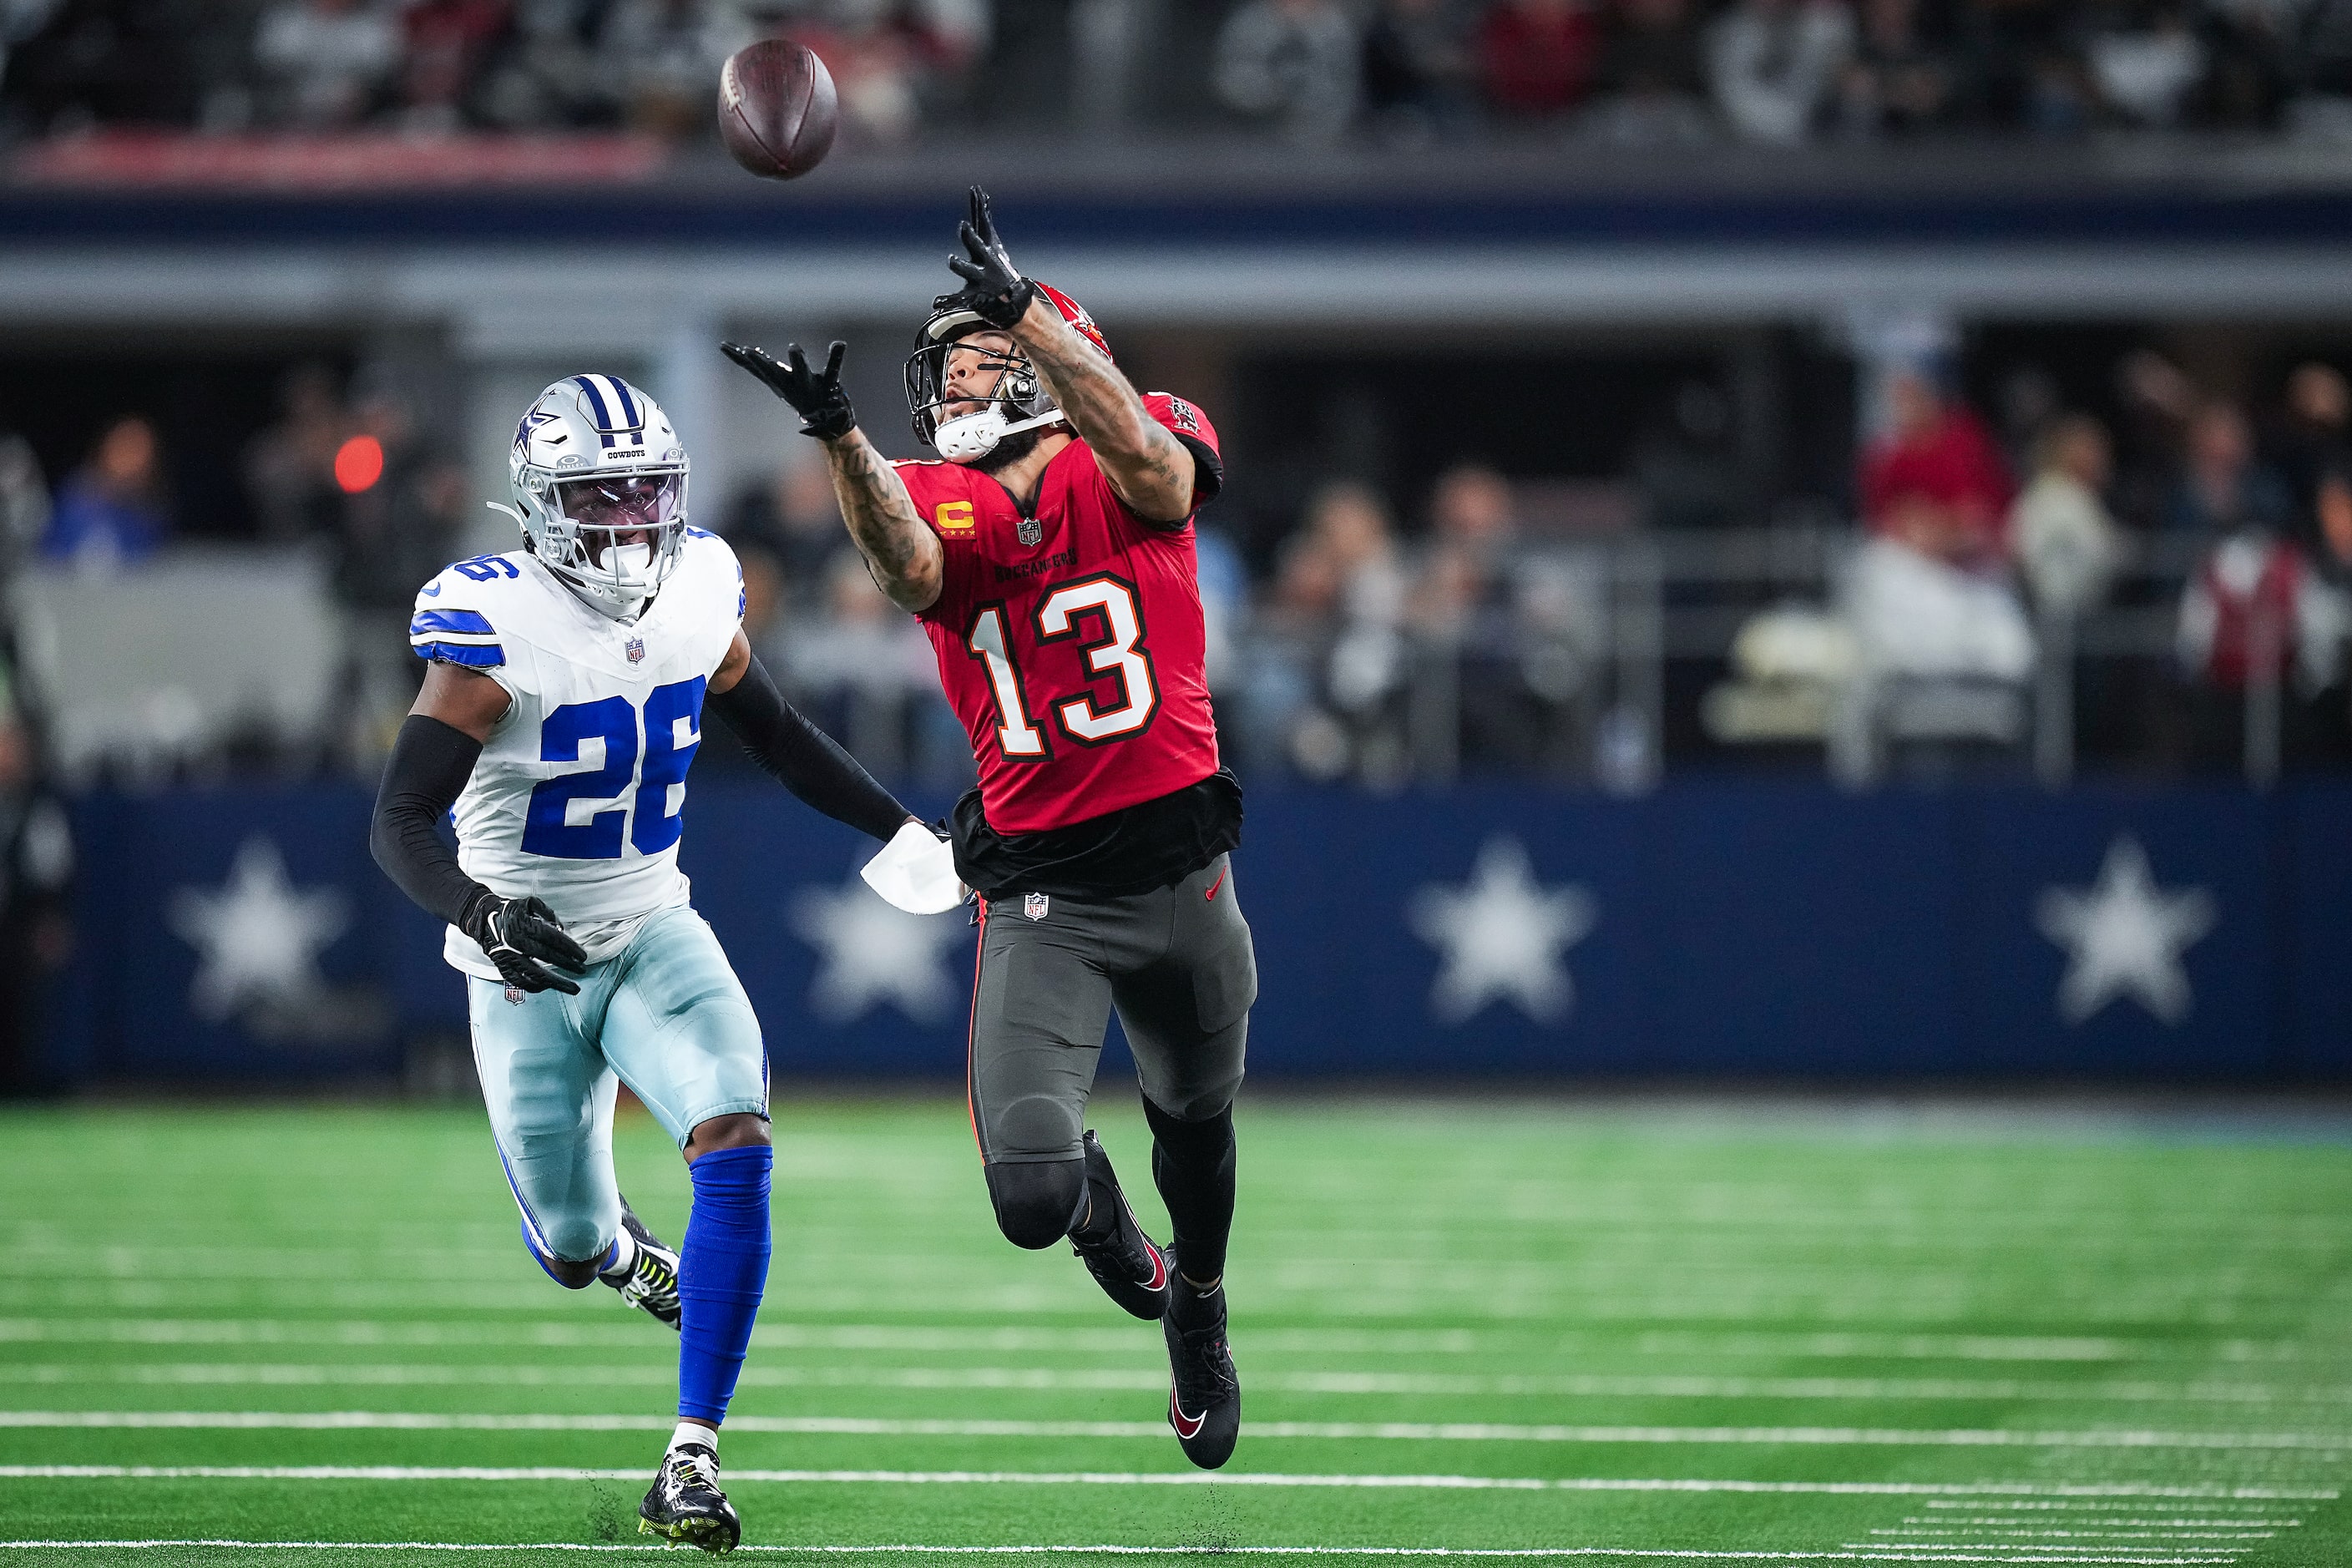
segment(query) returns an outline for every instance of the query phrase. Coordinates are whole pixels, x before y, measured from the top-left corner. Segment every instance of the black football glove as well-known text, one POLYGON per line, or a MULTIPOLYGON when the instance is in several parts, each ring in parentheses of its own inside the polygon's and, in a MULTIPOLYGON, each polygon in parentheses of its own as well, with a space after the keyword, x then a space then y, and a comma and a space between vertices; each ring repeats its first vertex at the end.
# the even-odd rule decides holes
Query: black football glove
POLYGON ((970 187, 970 217, 960 226, 959 236, 967 255, 949 258, 950 268, 967 281, 967 288, 934 300, 934 310, 959 307, 971 310, 992 326, 1009 331, 1024 317, 1034 294, 1033 285, 1013 264, 994 226, 989 196, 980 186, 970 187))
POLYGON ((802 434, 823 439, 836 439, 845 435, 856 426, 856 415, 839 377, 846 344, 837 340, 831 344, 827 361, 821 371, 812 369, 798 344, 789 344, 785 360, 781 362, 760 347, 723 342, 720 348, 728 357, 761 381, 803 416, 802 434))
POLYGON ((551 908, 541 898, 504 899, 486 889, 473 899, 460 918, 459 927, 486 952, 508 984, 529 994, 553 989, 568 994, 579 994, 579 986, 556 969, 583 974, 587 964, 584 951, 562 928, 551 908))

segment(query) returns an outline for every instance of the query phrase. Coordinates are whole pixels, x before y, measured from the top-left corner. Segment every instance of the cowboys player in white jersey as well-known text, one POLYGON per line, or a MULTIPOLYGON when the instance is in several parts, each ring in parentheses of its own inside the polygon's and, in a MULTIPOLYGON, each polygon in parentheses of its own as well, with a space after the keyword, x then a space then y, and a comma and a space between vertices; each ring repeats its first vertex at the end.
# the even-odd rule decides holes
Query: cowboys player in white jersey
POLYGON ((887 840, 913 820, 856 763, 783 701, 741 632, 741 574, 726 542, 687 523, 688 455, 666 416, 644 393, 616 377, 585 374, 549 385, 521 418, 509 463, 520 550, 455 563, 422 589, 411 641, 430 668, 386 769, 370 838, 378 863, 417 903, 448 922, 445 956, 466 975, 474 1048, 492 1129, 531 1254, 552 1279, 574 1289, 600 1280, 681 1332, 678 1427, 640 1512, 642 1530, 722 1554, 738 1544, 740 1523, 718 1485, 717 1434, 748 1345, 770 1256, 767 1067, 758 1020, 677 866, 687 773, 709 706, 772 775, 818 810, 887 840), (688 1159, 694 1203, 682 1247, 673 1253, 635 1219, 616 1188, 610 1152, 616 1084, 625 1080, 688 1159), (458 850, 453 857, 436 828, 454 805, 458 850))

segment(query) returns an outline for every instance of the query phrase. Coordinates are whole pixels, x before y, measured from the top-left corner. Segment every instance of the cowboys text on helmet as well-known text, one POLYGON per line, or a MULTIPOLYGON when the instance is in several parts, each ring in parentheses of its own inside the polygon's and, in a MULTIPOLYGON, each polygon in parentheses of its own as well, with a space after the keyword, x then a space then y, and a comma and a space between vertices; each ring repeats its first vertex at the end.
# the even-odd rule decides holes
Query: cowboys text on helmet
POLYGON ((591 605, 617 619, 637 614, 676 567, 687 523, 688 457, 666 414, 643 391, 616 376, 586 373, 552 383, 536 399, 519 422, 509 462, 511 507, 490 503, 521 523, 529 549, 591 605))

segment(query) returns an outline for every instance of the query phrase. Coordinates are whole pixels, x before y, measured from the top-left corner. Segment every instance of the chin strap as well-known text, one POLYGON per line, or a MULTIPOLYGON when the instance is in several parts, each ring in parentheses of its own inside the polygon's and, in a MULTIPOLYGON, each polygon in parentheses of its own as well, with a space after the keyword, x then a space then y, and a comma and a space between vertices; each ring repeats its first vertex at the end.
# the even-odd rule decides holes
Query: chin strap
POLYGON ((1004 423, 993 407, 936 426, 932 443, 943 457, 952 461, 971 461, 988 455, 1008 436, 1066 421, 1064 412, 1055 408, 1024 420, 1004 423))

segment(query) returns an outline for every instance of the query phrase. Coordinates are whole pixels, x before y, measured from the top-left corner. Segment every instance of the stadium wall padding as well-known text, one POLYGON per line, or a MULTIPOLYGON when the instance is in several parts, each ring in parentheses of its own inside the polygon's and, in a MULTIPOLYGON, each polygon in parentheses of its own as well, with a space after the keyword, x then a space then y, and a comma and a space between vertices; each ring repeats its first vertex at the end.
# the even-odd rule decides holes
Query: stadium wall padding
MULTIPOLYGON (((1375 796, 1295 788, 1255 791, 1234 880, 1254 927, 1262 975, 1250 1059, 1261 1077, 1638 1075, 2319 1081, 2352 1078, 2352 784, 2299 784, 2263 796, 2232 788, 1974 787, 1848 795, 1812 783, 1679 782, 1639 801, 1501 787, 1375 796), (2102 929, 2095 943, 2061 942, 2048 930, 2063 906, 2102 929), (2093 972, 2070 1017, 2061 988, 2084 966, 2093 972)), ((439 931, 379 875, 364 846, 371 796, 353 786, 88 795, 78 802, 79 956, 47 1005, 47 1067, 61 1083, 201 1079, 299 1084, 396 1074, 418 1040, 463 1041, 463 986, 439 958, 439 931)), ((867 843, 763 784, 720 782, 694 787, 683 860, 761 1016, 777 1075, 946 1079, 961 1075, 972 936, 961 913, 921 922, 884 910, 854 879, 867 843)))

